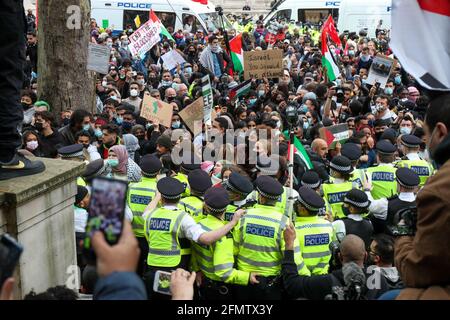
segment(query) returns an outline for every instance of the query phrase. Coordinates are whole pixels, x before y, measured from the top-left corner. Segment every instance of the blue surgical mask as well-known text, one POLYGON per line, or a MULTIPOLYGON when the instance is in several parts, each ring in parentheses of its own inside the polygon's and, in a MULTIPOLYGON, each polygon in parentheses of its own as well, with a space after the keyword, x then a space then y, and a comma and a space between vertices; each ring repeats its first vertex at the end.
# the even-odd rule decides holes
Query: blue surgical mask
POLYGON ((123 118, 121 116, 117 116, 116 119, 116 123, 120 125, 123 123, 123 118))
POLYGON ((95 136, 99 138, 100 137, 102 137, 103 133, 102 135, 102 130, 100 129, 96 129, 94 132, 95 136))
POLYGON ((354 56, 355 55, 355 51, 353 50, 349 50, 348 53, 349 55, 354 56))
POLYGON ((310 123, 307 121, 308 122, 304 122, 303 125, 303 129, 306 130, 310 127, 310 123))
POLYGON ((173 129, 177 129, 181 127, 181 122, 179 121, 175 121, 171 123, 173 124, 171 125, 173 129))
POLYGON ((387 87, 384 89, 384 93, 387 95, 392 95, 393 93, 393 88, 387 87))
POLYGON ((370 58, 370 56, 368 55, 361 55, 360 57, 363 62, 368 62, 370 58))
POLYGON ((154 125, 150 124, 152 123, 147 123, 145 126, 145 127, 147 130, 154 125))
POLYGON ((401 127, 400 129, 400 133, 403 134, 409 135, 411 132, 411 128, 407 127, 401 127))
POLYGON ((401 83, 401 77, 402 76, 399 75, 395 76, 394 81, 396 85, 402 84, 401 83))
POLYGON ((117 167, 119 163, 119 160, 117 159, 108 159, 107 161, 110 166, 114 168, 115 167, 117 167))
POLYGON ((263 90, 259 90, 258 93, 258 97, 260 97, 264 95, 265 93, 265 91, 263 90))
POLYGON ((367 79, 363 79, 361 80, 362 84, 367 84, 367 79))
POLYGON ((299 109, 299 110, 301 113, 305 113, 308 112, 308 108, 306 104, 302 104, 299 109))
POLYGON ((89 131, 90 127, 91 128, 90 124, 86 124, 84 125, 83 126, 83 131, 89 131))
POLYGON ((254 105, 255 104, 257 99, 255 98, 251 99, 249 99, 249 103, 250 105, 254 105))

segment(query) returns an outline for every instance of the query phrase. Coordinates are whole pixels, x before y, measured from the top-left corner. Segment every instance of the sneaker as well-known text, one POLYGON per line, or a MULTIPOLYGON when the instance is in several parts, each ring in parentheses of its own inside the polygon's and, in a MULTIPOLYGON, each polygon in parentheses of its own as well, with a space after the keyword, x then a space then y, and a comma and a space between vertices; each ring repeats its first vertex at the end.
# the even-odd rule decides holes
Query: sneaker
POLYGON ((41 172, 45 171, 45 164, 41 161, 32 161, 19 154, 16 154, 13 159, 8 164, 0 163, 0 180, 5 180, 25 176, 41 173, 41 172))

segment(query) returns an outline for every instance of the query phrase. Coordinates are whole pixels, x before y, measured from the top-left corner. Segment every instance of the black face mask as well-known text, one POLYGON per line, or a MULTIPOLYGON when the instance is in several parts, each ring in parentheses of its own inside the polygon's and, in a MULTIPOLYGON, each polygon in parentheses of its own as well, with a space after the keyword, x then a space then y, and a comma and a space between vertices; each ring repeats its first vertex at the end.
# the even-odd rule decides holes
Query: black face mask
POLYGON ((70 122, 70 118, 64 118, 63 121, 62 120, 64 126, 68 125, 70 122))
POLYGON ((37 121, 34 125, 34 127, 37 129, 35 130, 42 131, 43 129, 43 123, 37 123, 37 121))
POLYGON ((379 141, 381 137, 381 134, 382 136, 383 132, 376 132, 375 135, 377 141, 379 141))
POLYGON ((26 110, 30 109, 30 108, 32 105, 33 104, 29 104, 22 102, 21 103, 21 104, 24 110, 26 110))
POLYGON ((189 51, 189 55, 192 56, 196 55, 195 54, 195 51, 189 51))
POLYGON ((87 149, 88 148, 90 144, 83 144, 83 148, 87 149))
POLYGON ((342 210, 344 215, 347 216, 350 214, 351 214, 349 208, 345 206, 342 206, 342 210))
POLYGON ((168 97, 166 98, 168 102, 173 102, 175 99, 175 97, 168 97))

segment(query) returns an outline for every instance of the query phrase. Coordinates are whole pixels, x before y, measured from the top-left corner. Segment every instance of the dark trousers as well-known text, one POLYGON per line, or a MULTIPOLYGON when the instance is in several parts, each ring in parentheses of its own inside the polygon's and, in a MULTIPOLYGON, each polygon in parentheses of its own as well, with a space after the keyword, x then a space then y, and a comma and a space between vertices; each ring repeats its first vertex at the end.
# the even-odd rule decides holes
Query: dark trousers
POLYGON ((24 79, 25 52, 26 48, 25 44, 26 32, 27 27, 22 0, 2 0, 0 3, 0 104, 0 156, 3 161, 8 161, 8 155, 11 158, 16 149, 20 147, 21 143, 21 138, 17 128, 21 123, 23 119, 23 109, 20 103, 20 93, 24 79))
POLYGON ((136 273, 142 278, 146 270, 148 253, 148 243, 145 237, 135 237, 137 238, 140 250, 140 255, 138 263, 138 265, 136 273))
POLYGON ((233 300, 233 290, 232 286, 223 282, 215 281, 209 279, 205 277, 202 282, 201 286, 199 288, 200 300, 212 300, 216 301, 218 300, 222 301, 227 300, 233 300))
POLYGON ((281 278, 277 277, 267 277, 257 276, 257 278, 260 283, 258 284, 250 284, 247 286, 239 286, 235 292, 235 297, 239 300, 282 300, 282 289, 281 278))

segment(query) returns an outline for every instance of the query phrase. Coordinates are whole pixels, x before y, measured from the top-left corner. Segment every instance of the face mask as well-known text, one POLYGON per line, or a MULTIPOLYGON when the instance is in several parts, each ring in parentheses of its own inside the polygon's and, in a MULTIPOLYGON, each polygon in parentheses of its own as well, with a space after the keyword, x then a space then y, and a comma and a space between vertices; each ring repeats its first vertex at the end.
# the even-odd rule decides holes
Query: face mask
POLYGON ((211 51, 215 53, 217 53, 219 50, 219 45, 218 44, 216 45, 212 45, 211 47, 211 51))
POLYGON ((107 45, 107 47, 111 49, 113 45, 113 43, 112 42, 108 42, 107 45))
POLYGON ((147 123, 145 126, 145 127, 147 130, 154 125, 150 124, 152 123, 147 123))
POLYGON ((138 90, 134 89, 131 89, 130 92, 130 96, 135 97, 137 97, 139 93, 138 94, 138 90))
POLYGON ((117 96, 113 95, 114 96, 110 96, 110 98, 116 101, 118 101, 118 100, 117 96))
POLYGON ((119 78, 123 80, 124 78, 125 80, 126 75, 120 75, 120 77, 119 78))
POLYGON ((34 127, 37 129, 35 130, 42 131, 43 129, 43 123, 37 123, 37 121, 34 125, 34 127))
POLYGON ((181 122, 179 121, 175 121, 173 122, 172 123, 172 128, 177 129, 181 127, 181 122))
POLYGON ((382 136, 383 132, 376 132, 375 135, 376 140, 379 141, 381 137, 381 134, 382 136))
POLYGON ((103 133, 102 135, 102 130, 100 129, 96 129, 94 132, 95 136, 98 137, 102 137, 103 133))
POLYGON ((23 102, 21 103, 22 105, 24 110, 28 110, 31 106, 31 104, 28 104, 23 102))
POLYGON ((144 79, 140 79, 136 81, 140 84, 139 85, 143 86, 145 84, 145 80, 144 79))
POLYGON ((361 55, 361 59, 364 63, 365 62, 369 61, 370 57, 369 55, 361 55))
POLYGON ((345 216, 347 216, 351 214, 349 208, 345 206, 342 206, 342 210, 345 216))
POLYGON ((368 125, 371 127, 375 126, 374 125, 374 120, 368 120, 368 125))
POLYGON ((130 130, 132 128, 133 124, 127 121, 123 121, 121 125, 123 130, 130 130))
POLYGON ((103 81, 102 84, 102 86, 106 88, 107 86, 107 81, 103 81))
POLYGON ((68 125, 70 122, 70 118, 64 118, 63 121, 62 120, 64 126, 68 125))
POLYGON ((83 125, 82 129, 83 127, 83 131, 89 131, 90 127, 91 128, 90 124, 87 124, 83 125))
POLYGON ((249 100, 250 105, 254 105, 256 103, 257 99, 255 98, 249 100))
POLYGON ((83 148, 87 149, 88 147, 89 149, 90 144, 83 144, 83 148))
POLYGON ((403 134, 409 135, 411 132, 411 128, 407 127, 401 127, 400 129, 400 133, 403 134))
POLYGON ((380 113, 384 111, 384 106, 380 104, 376 104, 376 108, 375 106, 377 112, 380 113))
POLYGON ((258 97, 260 97, 264 95, 265 93, 265 91, 263 90, 259 90, 258 93, 258 97))
POLYGON ((293 52, 293 50, 289 49, 288 48, 287 52, 290 56, 293 52))
POLYGON ((363 79, 361 80, 362 84, 365 84, 363 85, 367 84, 367 79, 363 79))
POLYGON ((308 122, 304 122, 303 125, 303 129, 306 130, 310 127, 310 123, 308 122))
POLYGON ((119 163, 119 160, 117 159, 108 159, 107 161, 110 166, 114 168, 115 167, 117 167, 119 163))
POLYGON ((38 142, 36 141, 28 141, 26 144, 27 148, 31 150, 35 150, 38 146, 38 142))
POLYGON ((168 87, 172 86, 172 81, 168 81, 162 80, 161 82, 161 86, 168 86, 168 87))
POLYGON ((122 46, 124 47, 128 46, 129 42, 128 40, 123 40, 121 43, 122 46))
POLYGON ((354 56, 355 55, 355 51, 353 50, 349 50, 348 53, 349 55, 354 56))
POLYGON ((303 104, 300 106, 300 110, 298 110, 302 113, 306 113, 308 110, 308 109, 307 105, 303 104))
POLYGON ((123 118, 119 116, 117 116, 116 119, 116 123, 120 125, 121 124, 123 123, 123 118))
POLYGON ((173 102, 175 98, 176 97, 171 97, 169 96, 165 99, 169 102, 173 102))
POLYGON ((387 87, 384 89, 385 94, 388 95, 392 95, 393 93, 393 88, 387 87))
POLYGON ((401 77, 402 76, 398 75, 396 77, 395 75, 394 81, 396 85, 397 83, 397 85, 401 83, 401 77))

